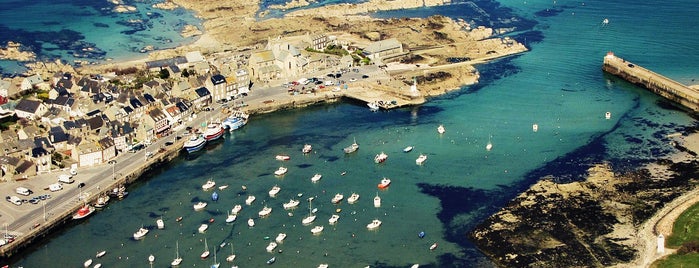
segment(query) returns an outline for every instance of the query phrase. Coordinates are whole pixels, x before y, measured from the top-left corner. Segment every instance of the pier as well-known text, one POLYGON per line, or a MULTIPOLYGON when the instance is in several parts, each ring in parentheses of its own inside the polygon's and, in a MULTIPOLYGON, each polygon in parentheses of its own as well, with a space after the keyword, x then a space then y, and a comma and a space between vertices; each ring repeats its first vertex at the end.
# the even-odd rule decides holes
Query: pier
POLYGON ((691 88, 664 76, 656 73, 638 65, 620 58, 609 52, 604 58, 603 69, 604 71, 619 77, 633 84, 641 86, 695 113, 699 111, 699 90, 691 88))

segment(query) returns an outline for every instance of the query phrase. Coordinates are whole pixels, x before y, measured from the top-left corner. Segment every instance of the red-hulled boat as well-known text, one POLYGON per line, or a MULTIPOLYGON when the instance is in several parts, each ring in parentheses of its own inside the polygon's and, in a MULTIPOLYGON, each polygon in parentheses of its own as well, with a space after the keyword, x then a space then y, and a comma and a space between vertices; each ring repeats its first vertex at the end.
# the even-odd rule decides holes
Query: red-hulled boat
POLYGON ((378 184, 378 188, 380 189, 384 189, 388 188, 391 182, 391 180, 387 178, 384 178, 380 181, 382 182, 378 184))
POLYGON ((95 210, 95 208, 87 204, 82 207, 73 215, 73 219, 77 220, 80 219, 84 218, 92 214, 95 210))
POLYGON ((225 130, 217 123, 210 123, 207 127, 207 128, 204 132, 204 138, 208 141, 210 141, 215 140, 219 138, 224 134, 225 130))

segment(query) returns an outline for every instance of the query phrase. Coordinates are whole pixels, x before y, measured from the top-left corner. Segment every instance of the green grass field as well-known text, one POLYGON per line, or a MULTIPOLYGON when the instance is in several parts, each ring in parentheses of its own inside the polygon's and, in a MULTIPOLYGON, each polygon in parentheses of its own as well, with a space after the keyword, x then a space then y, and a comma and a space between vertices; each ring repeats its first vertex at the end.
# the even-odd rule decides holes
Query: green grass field
MULTIPOLYGON (((675 222, 673 228, 673 233, 670 237, 666 237, 666 247, 668 248, 679 249, 682 244, 691 241, 695 241, 699 242, 699 204, 695 204, 686 210, 675 222)), ((699 267, 699 253, 692 253, 688 254, 673 254, 664 259, 655 262, 651 267, 659 267, 663 268, 670 267, 699 267)))

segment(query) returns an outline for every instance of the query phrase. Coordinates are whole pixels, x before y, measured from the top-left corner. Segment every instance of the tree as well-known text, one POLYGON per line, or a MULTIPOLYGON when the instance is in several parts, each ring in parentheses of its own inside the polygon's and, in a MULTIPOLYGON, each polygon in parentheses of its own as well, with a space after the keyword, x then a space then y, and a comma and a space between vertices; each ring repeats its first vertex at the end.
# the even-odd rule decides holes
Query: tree
POLYGON ((159 73, 159 77, 162 79, 166 79, 170 77, 170 74, 168 70, 163 68, 164 69, 161 69, 159 73))

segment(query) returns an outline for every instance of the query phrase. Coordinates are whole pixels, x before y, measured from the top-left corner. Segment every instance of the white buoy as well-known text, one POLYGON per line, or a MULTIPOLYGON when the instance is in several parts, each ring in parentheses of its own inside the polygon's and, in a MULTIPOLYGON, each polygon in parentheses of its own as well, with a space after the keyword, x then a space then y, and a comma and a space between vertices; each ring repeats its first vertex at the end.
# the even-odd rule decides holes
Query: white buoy
POLYGON ((663 254, 664 252, 664 236, 661 234, 659 234, 657 240, 657 253, 663 254))

